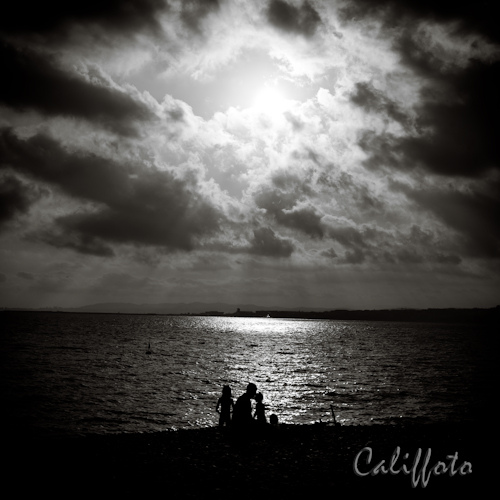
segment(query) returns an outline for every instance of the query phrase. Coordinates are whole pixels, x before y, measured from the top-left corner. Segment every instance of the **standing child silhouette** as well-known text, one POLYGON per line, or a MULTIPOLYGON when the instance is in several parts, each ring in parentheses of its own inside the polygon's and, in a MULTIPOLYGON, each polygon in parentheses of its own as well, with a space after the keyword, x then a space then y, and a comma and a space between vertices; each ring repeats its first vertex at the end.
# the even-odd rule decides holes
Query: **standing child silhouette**
POLYGON ((267 422, 265 414, 265 406, 263 402, 263 396, 260 392, 255 395, 256 405, 255 411, 255 415, 254 415, 257 420, 257 422, 262 424, 266 424, 267 422))
POLYGON ((220 414, 219 421, 219 427, 223 427, 225 423, 225 425, 230 427, 231 421, 231 409, 234 409, 234 403, 232 398, 231 389, 229 385, 224 385, 222 391, 222 396, 218 400, 216 407, 216 411, 220 414))

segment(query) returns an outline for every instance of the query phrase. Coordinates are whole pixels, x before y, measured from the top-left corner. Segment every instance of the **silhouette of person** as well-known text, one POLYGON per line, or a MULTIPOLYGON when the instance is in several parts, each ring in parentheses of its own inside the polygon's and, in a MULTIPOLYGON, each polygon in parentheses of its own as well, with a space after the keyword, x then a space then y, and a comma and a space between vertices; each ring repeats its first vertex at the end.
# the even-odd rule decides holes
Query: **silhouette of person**
POLYGON ((216 407, 216 411, 220 414, 219 421, 219 427, 223 427, 224 425, 229 426, 231 423, 231 408, 234 412, 234 403, 232 398, 231 389, 229 385, 224 385, 222 391, 222 396, 218 399, 216 407))
POLYGON ((259 424, 266 424, 267 422, 265 414, 265 406, 263 402, 263 396, 261 392, 260 392, 255 395, 256 405, 255 414, 254 416, 259 424))
POLYGON ((247 387, 246 392, 238 398, 234 407, 233 414, 233 423, 240 427, 252 425, 253 421, 252 416, 252 407, 251 400, 255 395, 257 391, 256 385, 250 382, 247 387))

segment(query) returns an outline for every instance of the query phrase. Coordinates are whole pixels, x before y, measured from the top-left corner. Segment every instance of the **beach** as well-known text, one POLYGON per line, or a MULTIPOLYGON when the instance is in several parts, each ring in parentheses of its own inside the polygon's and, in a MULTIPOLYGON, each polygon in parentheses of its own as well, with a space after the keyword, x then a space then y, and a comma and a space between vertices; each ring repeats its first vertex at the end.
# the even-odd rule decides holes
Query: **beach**
POLYGON ((230 429, 209 428, 172 430, 152 433, 93 435, 70 437, 34 437, 9 435, 4 452, 8 459, 4 484, 13 486, 17 496, 23 494, 47 494, 54 498, 70 497, 79 493, 116 497, 158 494, 165 498, 197 498, 213 495, 242 498, 295 498, 326 493, 332 498, 341 493, 357 492, 393 494, 400 496, 442 497, 465 492, 480 494, 494 478, 491 469, 495 445, 486 427, 436 424, 409 425, 337 426, 318 423, 309 425, 287 425, 244 433, 237 433, 230 429), (415 475, 410 474, 419 448, 421 455, 415 475), (378 472, 373 470, 383 459, 386 469, 378 467, 378 472), (399 458, 393 456, 399 446, 399 458), (421 470, 427 454, 427 466, 421 470))

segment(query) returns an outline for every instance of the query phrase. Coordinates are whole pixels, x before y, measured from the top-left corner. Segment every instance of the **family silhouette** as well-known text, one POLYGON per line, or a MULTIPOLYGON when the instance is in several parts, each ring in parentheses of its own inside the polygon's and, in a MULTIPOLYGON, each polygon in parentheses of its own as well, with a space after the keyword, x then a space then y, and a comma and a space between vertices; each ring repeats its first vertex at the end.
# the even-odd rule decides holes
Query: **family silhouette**
MULTIPOLYGON (((219 414, 219 427, 227 427, 231 426, 237 429, 247 429, 256 425, 263 426, 267 424, 267 420, 265 412, 265 405, 263 402, 264 397, 262 393, 257 391, 257 386, 253 383, 249 383, 244 393, 234 402, 232 396, 231 388, 228 384, 223 386, 221 397, 217 400, 216 410, 219 414), (254 413, 252 415, 252 398, 256 401, 254 413)), ((277 426, 278 418, 274 413, 270 418, 270 422, 273 426, 277 426)))

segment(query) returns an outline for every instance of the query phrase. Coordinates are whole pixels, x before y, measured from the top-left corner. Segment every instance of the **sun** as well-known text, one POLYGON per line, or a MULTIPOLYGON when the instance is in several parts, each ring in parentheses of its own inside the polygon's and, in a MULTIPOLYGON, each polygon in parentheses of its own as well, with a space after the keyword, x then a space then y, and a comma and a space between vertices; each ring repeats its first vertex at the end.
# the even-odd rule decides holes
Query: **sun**
POLYGON ((287 105, 287 101, 280 91, 275 88, 267 86, 259 90, 256 95, 254 101, 254 107, 260 112, 276 115, 282 113, 285 109, 287 105))

